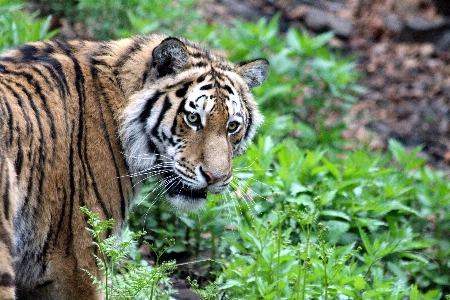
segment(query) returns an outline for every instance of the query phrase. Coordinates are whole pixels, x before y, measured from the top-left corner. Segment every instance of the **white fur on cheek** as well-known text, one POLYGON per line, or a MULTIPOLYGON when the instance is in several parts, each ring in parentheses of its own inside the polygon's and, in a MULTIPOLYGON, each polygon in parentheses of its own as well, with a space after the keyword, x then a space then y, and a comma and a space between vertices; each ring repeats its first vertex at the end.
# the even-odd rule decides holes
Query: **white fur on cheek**
POLYGON ((148 150, 148 141, 149 137, 146 135, 144 126, 148 123, 142 123, 139 119, 141 114, 144 109, 147 102, 155 93, 151 89, 134 95, 130 98, 130 103, 123 112, 122 117, 123 120, 120 132, 119 132, 124 150, 125 157, 131 172, 133 173, 149 169, 153 166, 156 160, 156 155, 148 150))

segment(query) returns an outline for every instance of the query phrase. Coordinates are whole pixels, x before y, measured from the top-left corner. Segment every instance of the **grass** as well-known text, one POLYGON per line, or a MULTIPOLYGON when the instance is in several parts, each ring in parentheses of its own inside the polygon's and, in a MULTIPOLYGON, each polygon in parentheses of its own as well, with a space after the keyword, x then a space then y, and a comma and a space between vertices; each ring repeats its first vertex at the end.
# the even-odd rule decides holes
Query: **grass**
MULTIPOLYGON (((132 210, 129 223, 133 231, 146 230, 139 238, 151 241, 154 250, 162 248, 167 256, 178 254, 189 255, 202 262, 189 269, 192 286, 204 299, 342 299, 444 299, 450 292, 450 240, 450 183, 445 173, 428 168, 425 160, 419 157, 420 147, 410 150, 392 139, 387 152, 372 152, 363 145, 344 140, 341 135, 346 125, 342 118, 364 89, 356 83, 359 76, 352 58, 342 57, 327 46, 332 32, 314 36, 292 28, 282 38, 278 33, 278 17, 253 23, 236 21, 229 26, 205 22, 195 8, 195 1, 149 1, 141 3, 116 0, 105 6, 91 0, 82 0, 66 11, 64 7, 59 13, 68 15, 72 8, 84 14, 86 25, 99 31, 99 38, 106 39, 161 31, 167 34, 184 36, 225 52, 235 62, 264 56, 270 60, 272 68, 268 81, 253 91, 267 120, 245 155, 234 160, 236 175, 229 193, 210 198, 205 211, 200 214, 176 212, 160 201, 155 205, 146 199, 132 210), (190 22, 178 22, 185 15, 190 15, 190 22), (167 239, 174 239, 173 247, 167 248, 167 239), (206 279, 212 282, 205 287, 199 282, 206 279)), ((129 270, 117 272, 117 264, 107 266, 114 254, 121 259, 134 251, 116 252, 122 247, 114 238, 107 242, 96 240, 97 245, 105 249, 98 261, 99 267, 109 271, 108 278, 116 278, 118 286, 126 285, 121 281, 142 283, 139 278, 127 279, 129 270)), ((24 25, 41 29, 46 20, 24 13, 24 25)), ((169 262, 163 276, 149 281, 142 288, 155 287, 160 282, 167 282, 167 277, 174 266, 169 262)), ((1 20, 11 18, 15 10, 12 4, 1 20)), ((119 297, 112 286, 107 295, 111 300, 119 297)), ((143 197, 153 190, 150 181, 143 193, 143 197)), ((109 289, 105 282, 95 282, 104 290, 109 289)), ((138 269, 152 275, 153 269, 138 269)), ((2 47, 16 43, 8 40, 2 47)))

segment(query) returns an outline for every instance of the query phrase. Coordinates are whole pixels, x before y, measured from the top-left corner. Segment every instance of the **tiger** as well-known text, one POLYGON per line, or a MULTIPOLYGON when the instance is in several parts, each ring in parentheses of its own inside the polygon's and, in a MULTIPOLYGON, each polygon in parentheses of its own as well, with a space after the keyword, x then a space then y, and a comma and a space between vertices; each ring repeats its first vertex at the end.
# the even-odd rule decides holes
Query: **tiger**
POLYGON ((101 280, 93 254, 95 250, 90 234, 85 230, 87 217, 79 211, 84 205, 103 219, 115 219, 115 225, 107 234, 120 234, 134 199, 139 195, 144 178, 158 173, 165 196, 174 209, 196 210, 204 206, 208 193, 220 193, 228 189, 232 176, 232 159, 246 150, 263 118, 252 93, 253 88, 262 84, 268 76, 270 66, 267 59, 261 58, 233 64, 221 55, 185 38, 156 34, 109 41, 89 41, 83 40, 30 42, 0 54, 0 199, 0 300, 23 299, 102 299, 102 295, 91 282, 86 270, 101 280))

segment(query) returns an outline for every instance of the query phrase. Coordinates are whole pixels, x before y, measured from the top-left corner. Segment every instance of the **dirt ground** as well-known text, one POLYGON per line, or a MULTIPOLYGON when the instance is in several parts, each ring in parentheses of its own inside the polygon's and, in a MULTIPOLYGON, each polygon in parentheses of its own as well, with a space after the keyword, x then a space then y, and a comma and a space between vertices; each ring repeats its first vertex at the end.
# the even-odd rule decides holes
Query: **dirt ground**
POLYGON ((336 37, 331 42, 332 46, 356 57, 358 70, 363 74, 360 84, 366 87, 367 91, 354 106, 348 119, 350 125, 344 136, 366 143, 374 150, 386 149, 388 139, 395 138, 408 147, 423 146, 422 155, 428 158, 432 167, 450 171, 450 50, 450 26, 447 17, 443 16, 436 5, 440 1, 424 0, 337 0, 333 1, 315 0, 211 0, 202 5, 202 10, 212 19, 219 17, 226 21, 231 19, 237 15, 248 20, 254 20, 264 16, 271 16, 277 12, 282 11, 280 26, 283 31, 289 26, 308 29, 313 32, 322 32, 330 29, 336 31, 336 37))

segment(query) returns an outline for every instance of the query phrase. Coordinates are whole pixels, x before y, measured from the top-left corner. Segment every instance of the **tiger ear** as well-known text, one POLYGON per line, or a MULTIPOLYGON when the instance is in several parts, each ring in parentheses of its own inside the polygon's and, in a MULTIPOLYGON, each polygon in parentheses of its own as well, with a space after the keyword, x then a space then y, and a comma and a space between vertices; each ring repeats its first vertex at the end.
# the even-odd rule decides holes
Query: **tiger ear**
POLYGON ((152 53, 153 63, 153 67, 156 69, 158 78, 163 77, 167 75, 176 74, 180 72, 187 65, 188 61, 188 52, 186 47, 183 42, 176 38, 170 37, 165 39, 156 47, 154 49, 152 53))
POLYGON ((238 64, 237 71, 243 78, 248 85, 250 89, 254 87, 258 86, 267 78, 269 70, 269 62, 265 59, 259 59, 255 60, 246 62, 242 62, 238 64))

